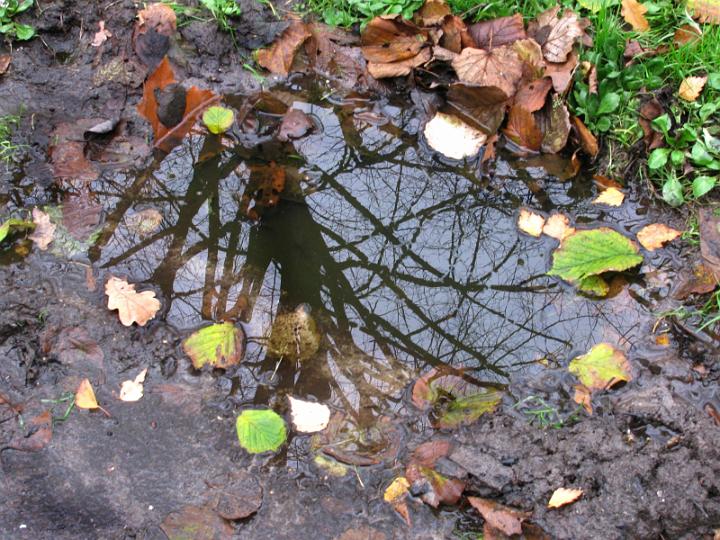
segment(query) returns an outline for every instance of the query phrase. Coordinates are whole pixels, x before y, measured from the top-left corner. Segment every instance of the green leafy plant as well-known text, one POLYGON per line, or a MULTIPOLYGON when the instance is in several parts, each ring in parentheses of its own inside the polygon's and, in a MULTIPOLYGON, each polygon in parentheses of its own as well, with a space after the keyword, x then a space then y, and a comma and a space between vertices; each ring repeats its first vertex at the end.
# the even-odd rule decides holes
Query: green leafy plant
POLYGON ((578 421, 581 407, 579 407, 567 416, 562 416, 558 408, 548 404, 541 396, 530 395, 515 404, 513 408, 517 409, 527 416, 530 424, 535 424, 544 429, 549 428, 560 429, 578 421))
POLYGON ((4 34, 7 39, 16 39, 22 41, 31 39, 35 34, 35 29, 29 25, 18 23, 12 20, 16 15, 29 9, 33 4, 35 0, 2 0, 0 3, 0 34, 4 34))
POLYGON ((363 25, 375 16, 398 14, 407 19, 411 19, 414 12, 423 5, 423 0, 308 0, 304 7, 309 10, 319 14, 328 25, 348 27, 359 22, 363 25))
POLYGON ((230 24, 228 19, 232 17, 239 17, 241 14, 241 9, 234 0, 200 0, 200 2, 205 8, 209 10, 215 20, 220 28, 234 36, 234 30, 230 24))
POLYGON ((7 163, 11 162, 16 157, 18 153, 24 146, 17 144, 12 141, 12 135, 20 120, 20 116, 16 115, 5 115, 0 117, 0 161, 7 163))
POLYGON ((285 441, 287 437, 286 426, 283 418, 273 411, 268 409, 253 409, 244 411, 237 417, 236 426, 238 438, 241 446, 250 453, 254 454, 277 450, 285 441))
POLYGON ((35 225, 32 221, 29 221, 15 218, 11 218, 6 220, 0 224, 0 242, 6 239, 9 234, 14 231, 26 229, 34 229, 35 225))

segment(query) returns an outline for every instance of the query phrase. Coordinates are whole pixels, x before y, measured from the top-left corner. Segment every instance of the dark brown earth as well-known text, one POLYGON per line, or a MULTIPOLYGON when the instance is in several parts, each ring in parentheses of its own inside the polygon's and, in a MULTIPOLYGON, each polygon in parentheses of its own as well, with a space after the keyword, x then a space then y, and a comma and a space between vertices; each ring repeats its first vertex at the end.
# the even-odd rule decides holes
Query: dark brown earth
MULTIPOLYGON (((410 502, 411 528, 381 499, 385 486, 403 471, 411 449, 430 437, 452 437, 452 451, 439 467, 469 481, 466 493, 493 498, 504 504, 533 512, 531 519, 553 538, 709 539, 720 526, 720 428, 702 407, 719 400, 717 343, 700 344, 675 329, 672 348, 660 355, 636 348, 629 355, 638 369, 633 381, 602 400, 594 415, 561 430, 541 430, 509 407, 451 434, 428 435, 411 422, 406 426, 408 444, 394 461, 381 466, 358 468, 340 479, 302 463, 310 453, 308 440, 293 439, 283 455, 251 457, 238 446, 233 423, 235 405, 222 375, 193 372, 179 345, 184 335, 160 320, 143 327, 124 328, 105 306, 101 284, 89 291, 85 264, 58 260, 47 254, 33 253, 25 258, 7 254, 0 269, 0 397, 0 442, 0 537, 10 539, 165 539, 161 522, 187 505, 214 505, 213 486, 226 483, 241 471, 245 497, 262 499, 257 514, 216 526, 216 538, 269 539, 456 539, 457 531, 482 530, 482 520, 467 502, 435 511, 421 503, 410 502), (73 390, 84 376, 97 383, 98 400, 110 413, 74 411, 69 421, 55 425, 49 445, 35 453, 13 449, 33 428, 19 426, 10 404, 24 404, 23 417, 29 420, 48 407, 39 399, 51 399, 73 390), (100 346, 103 358, 81 365, 59 359, 56 340, 76 326, 100 346), (145 398, 129 406, 119 406, 114 396, 121 382, 150 365, 145 398), (544 509, 550 494, 560 485, 583 488, 583 499, 558 511, 544 509)), ((24 122, 16 138, 29 144, 24 159, 0 177, 0 209, 54 202, 58 195, 46 157, 54 126, 84 118, 120 119, 127 139, 150 137, 148 125, 136 112, 145 73, 133 52, 131 38, 137 7, 131 2, 64 1, 42 2, 41 8, 20 18, 38 28, 40 38, 14 46, 10 70, 0 77, 0 115, 16 112, 22 105, 32 116, 32 123, 24 122), (89 45, 99 20, 105 20, 113 36, 99 51, 89 45), (119 57, 127 67, 99 79, 98 71, 119 57)), ((271 41, 283 28, 265 8, 249 0, 242 2, 245 15, 237 28, 239 48, 211 22, 194 22, 182 28, 170 52, 184 81, 227 94, 244 95, 258 90, 258 83, 242 65, 250 51, 271 41)), ((555 381, 515 381, 518 388, 536 388, 555 381)), ((136 155, 136 166, 150 158, 136 155)), ((197 532, 192 538, 212 537, 197 532)))

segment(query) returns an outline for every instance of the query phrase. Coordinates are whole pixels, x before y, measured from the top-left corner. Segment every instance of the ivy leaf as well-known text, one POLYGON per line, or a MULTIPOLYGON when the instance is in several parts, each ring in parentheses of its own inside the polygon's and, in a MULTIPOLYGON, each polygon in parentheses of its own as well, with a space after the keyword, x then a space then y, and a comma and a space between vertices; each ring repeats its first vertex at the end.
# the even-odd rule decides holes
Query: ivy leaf
POLYGON ((277 450, 285 441, 287 436, 285 422, 277 413, 268 409, 262 410, 255 409, 243 411, 237 418, 236 425, 238 438, 241 446, 250 453, 254 454, 277 450))
POLYGON ((190 358, 195 369, 201 369, 206 363, 216 368, 225 369, 240 362, 244 352, 244 337, 242 331, 230 322, 225 322, 205 327, 195 332, 183 341, 183 349, 190 358))
POLYGON ((643 258, 639 255, 637 246, 630 240, 621 234, 609 228, 603 227, 598 229, 578 231, 565 238, 558 249, 553 253, 553 265, 548 274, 560 277, 568 281, 575 282, 609 271, 623 271, 638 265, 642 262, 643 258))
POLYGON ((574 358, 568 366, 568 371, 577 376, 581 383, 591 391, 606 389, 622 381, 627 381, 631 380, 630 367, 624 354, 619 350, 607 343, 600 343, 591 348, 587 354, 574 358))
POLYGON ((234 119, 234 115, 233 111, 227 108, 218 106, 212 106, 205 111, 202 117, 203 122, 210 132, 217 135, 225 132, 232 126, 234 119))

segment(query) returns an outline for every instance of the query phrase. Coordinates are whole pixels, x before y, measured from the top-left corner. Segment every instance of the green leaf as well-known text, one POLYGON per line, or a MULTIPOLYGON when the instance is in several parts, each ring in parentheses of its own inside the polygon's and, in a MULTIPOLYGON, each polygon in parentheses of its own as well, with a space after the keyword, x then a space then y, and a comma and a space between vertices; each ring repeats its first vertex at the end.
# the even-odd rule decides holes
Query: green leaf
POLYGON ((705 176, 698 176, 693 180, 692 187, 693 197, 698 198, 704 195, 710 191, 715 187, 717 179, 715 177, 705 176))
POLYGON ((708 81, 707 83, 709 87, 716 90, 720 90, 720 73, 712 73, 708 75, 708 81))
POLYGON ((240 362, 244 351, 243 332, 231 323, 225 322, 208 326, 195 332, 183 341, 183 349, 190 358, 194 367, 200 370, 206 363, 217 368, 225 369, 240 362))
POLYGON ((609 286, 605 279, 600 276, 589 276, 584 278, 578 282, 578 289, 593 296, 604 297, 609 293, 609 286))
POLYGON ((691 158, 696 164, 705 166, 710 164, 713 160, 713 158, 707 150, 703 142, 697 141, 693 146, 691 152, 691 158))
POLYGON ((205 111, 202 118, 204 123, 210 132, 214 134, 221 134, 228 130, 232 126, 234 119, 234 114, 232 110, 218 106, 212 106, 205 111))
POLYGON ((250 453, 254 454, 277 450, 286 441, 286 426, 283 418, 273 411, 268 409, 261 410, 253 409, 244 411, 237 417, 236 426, 238 438, 241 446, 250 453))
POLYGON ((15 32, 17 39, 22 41, 31 39, 35 34, 35 30, 32 26, 23 24, 15 24, 15 32))
POLYGON ((584 386, 591 390, 606 389, 621 381, 627 381, 631 380, 630 367, 623 353, 607 343, 600 343, 591 348, 587 354, 574 358, 568 366, 568 371, 576 376, 584 386))
POLYGON ((597 112, 598 115, 611 113, 615 111, 618 107, 620 103, 621 98, 619 94, 615 93, 608 93, 602 96, 597 112))
POLYGON ((438 414, 432 424, 434 427, 444 429, 452 429, 463 425, 467 425, 472 423, 479 419, 483 414, 494 411, 500 402, 502 397, 502 393, 495 390, 483 389, 477 393, 464 397, 459 397, 451 401, 443 413, 438 414))
POLYGON ((10 218, 4 222, 0 226, 0 243, 4 240, 12 230, 25 229, 33 229, 36 225, 31 221, 23 220, 14 218, 10 218))
POLYGON ((684 152, 680 150, 672 150, 671 154, 670 155, 670 159, 672 163, 674 166, 678 166, 682 164, 684 162, 685 158, 684 152))
POLYGON ((648 159, 648 167, 651 169, 657 169, 663 167, 667 163, 670 152, 670 149, 666 148, 658 148, 652 151, 648 159))
POLYGON ((636 245, 623 235, 611 229, 605 227, 597 229, 577 231, 564 239, 559 248, 553 252, 553 265, 548 274, 558 276, 568 281, 577 282, 589 276, 597 275, 609 271, 622 271, 639 265, 643 259, 636 245))
POLYGON ((662 193, 663 199, 671 206, 677 207, 683 204, 684 198, 682 184, 675 178, 670 178, 663 184, 662 193))
POLYGON ((670 130, 671 126, 671 121, 669 115, 666 113, 652 120, 651 125, 658 130, 664 133, 666 133, 670 130))

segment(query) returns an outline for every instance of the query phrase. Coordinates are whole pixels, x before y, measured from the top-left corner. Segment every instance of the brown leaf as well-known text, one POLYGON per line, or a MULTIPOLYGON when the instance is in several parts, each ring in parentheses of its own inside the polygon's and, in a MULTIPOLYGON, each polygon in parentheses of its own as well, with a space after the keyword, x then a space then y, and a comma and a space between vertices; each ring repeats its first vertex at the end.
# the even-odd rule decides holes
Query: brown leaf
POLYGON ((41 250, 45 251, 53 240, 55 231, 57 226, 51 222, 48 214, 37 208, 33 208, 32 212, 33 222, 35 225, 34 232, 29 237, 38 247, 41 250))
POLYGON ((720 279, 720 217, 716 216, 714 208, 705 207, 700 209, 698 219, 699 223, 700 241, 701 253, 706 265, 710 268, 717 278, 720 279))
POLYGON ((598 197, 592 201, 594 205, 595 204, 604 204, 609 206, 618 207, 622 204, 625 196, 623 192, 616 188, 611 187, 602 191, 598 197))
POLYGON ((548 504, 548 508, 558 508, 574 502, 580 498, 584 494, 582 489, 559 488, 554 491, 548 504))
POLYGON ((593 158, 597 156, 599 152, 598 142, 596 138, 585 125, 579 117, 572 116, 572 122, 579 140, 582 148, 589 156, 593 158))
POLYGON ((619 189, 623 188, 622 184, 608 177, 601 175, 595 174, 597 175, 593 175, 593 180, 596 185, 602 189, 614 188, 619 189))
POLYGON ((544 75, 546 70, 546 63, 540 45, 533 39, 524 39, 516 41, 512 44, 513 50, 517 53, 523 64, 523 77, 527 80, 541 79, 544 75))
POLYGON ((380 64, 397 62, 410 59, 418 55, 427 42, 427 33, 410 23, 400 20, 375 17, 367 25, 361 36, 362 54, 367 61, 380 64))
POLYGON ((54 176, 56 180, 66 180, 70 182, 79 182, 83 184, 88 184, 94 181, 99 175, 98 171, 94 164, 85 157, 85 142, 83 136, 83 129, 78 129, 78 125, 84 121, 77 121, 73 123, 63 123, 58 125, 52 133, 49 151, 54 176))
POLYGON ((465 48, 457 58, 451 62, 461 82, 484 86, 494 86, 499 88, 509 97, 514 96, 517 84, 522 76, 522 63, 517 53, 510 46, 502 46, 489 51, 472 48, 465 48))
POLYGON ((514 105, 519 106, 531 113, 542 109, 545 104, 548 92, 552 87, 552 79, 545 77, 538 80, 533 80, 522 85, 516 94, 514 100, 514 105))
POLYGON ((560 94, 565 94, 572 82, 573 75, 578 65, 578 57, 576 52, 572 51, 565 63, 554 63, 548 62, 544 74, 552 79, 554 91, 560 94))
POLYGON ((385 63, 368 62, 367 65, 368 72, 376 79, 388 78, 409 75, 413 69, 430 61, 432 57, 432 52, 430 48, 424 48, 415 56, 408 59, 395 62, 385 63))
POLYGON ((198 506, 188 505, 175 512, 168 514, 159 526, 169 539, 181 539, 226 540, 233 536, 234 528, 210 508, 206 506, 198 506))
POLYGON ((439 44, 444 48, 455 53, 460 53, 463 48, 468 47, 478 47, 470 35, 464 22, 457 16, 451 15, 444 19, 441 26, 442 34, 439 44))
POLYGON ((532 113, 519 105, 514 105, 510 111, 508 122, 503 132, 509 139, 522 148, 533 151, 539 151, 543 140, 543 134, 538 127, 532 113))
POLYGON ((156 140, 166 133, 167 129, 161 124, 157 114, 157 110, 158 106, 155 94, 156 89, 160 90, 176 82, 172 68, 166 56, 152 74, 147 79, 143 88, 143 98, 137 106, 138 113, 150 122, 156 140))
POLYGON ((421 493, 420 498, 427 504, 436 509, 440 504, 452 505, 456 504, 460 498, 465 488, 465 482, 455 478, 448 478, 442 475, 431 468, 412 463, 406 469, 406 477, 411 485, 411 491, 414 493, 421 493))
POLYGON ((176 30, 177 26, 176 16, 174 10, 168 5, 160 2, 158 3, 152 3, 138 13, 138 30, 145 31, 152 29, 164 35, 169 36, 173 34, 176 30))
POLYGON ((103 366, 104 354, 98 343, 89 336, 86 330, 80 327, 70 327, 62 330, 59 335, 57 344, 53 350, 62 364, 71 365, 79 368, 86 367, 85 364, 89 364, 101 369, 103 366))
POLYGON ((625 21, 632 26, 633 29, 641 32, 649 30, 649 24, 644 14, 647 12, 647 8, 636 0, 622 0, 622 6, 621 13, 625 21))
POLYGON ((573 400, 578 404, 583 406, 583 407, 590 416, 593 412, 591 392, 585 385, 578 384, 574 386, 575 391, 573 400))
POLYGON ((674 34, 673 43, 677 46, 683 46, 688 44, 697 42, 702 36, 702 32, 696 25, 685 24, 677 29, 674 34))
POLYGON ((449 85, 447 96, 447 102, 450 107, 459 112, 463 119, 472 125, 477 126, 480 130, 489 135, 495 133, 504 120, 507 97, 504 91, 499 88, 491 86, 472 86, 459 83, 449 85))
POLYGON ((479 22, 472 25, 468 28, 469 33, 474 40, 477 48, 489 49, 513 43, 518 40, 524 40, 526 36, 522 14, 516 13, 515 15, 479 22))
POLYGON ((451 10, 444 0, 425 0, 423 6, 413 15, 413 21, 420 26, 433 26, 438 25, 443 21, 446 16, 451 15, 451 10))
POLYGON ((663 134, 653 129, 651 121, 660 116, 665 112, 663 107, 656 98, 652 98, 641 105, 639 111, 639 117, 638 121, 643 131, 645 144, 648 151, 661 147, 665 145, 663 134))
POLYGON ((47 446, 50 442, 53 434, 52 425, 52 417, 51 412, 47 410, 28 421, 26 425, 27 433, 13 438, 8 444, 6 448, 29 452, 36 452, 41 450, 47 446))
POLYGON ((176 31, 177 25, 175 13, 171 7, 163 3, 153 3, 138 13, 138 20, 133 35, 134 48, 137 55, 148 68, 153 69, 160 63, 170 48, 170 38, 176 31))
POLYGON ((447 457, 452 447, 452 443, 448 440, 444 439, 426 441, 420 445, 412 452, 410 461, 424 467, 434 468, 437 461, 441 458, 447 457))
POLYGON ((687 298, 691 294, 705 294, 714 290, 718 284, 718 280, 713 272, 709 267, 702 263, 693 265, 692 269, 682 268, 676 279, 670 294, 671 297, 680 300, 687 298))
POLYGON ((535 21, 528 26, 528 34, 540 44, 545 58, 548 62, 565 63, 576 42, 584 38, 585 32, 576 13, 566 9, 559 17, 559 7, 555 6, 540 14, 535 21))
POLYGON ((541 150, 546 153, 557 153, 566 146, 571 126, 570 125, 569 114, 565 105, 557 96, 552 101, 547 104, 544 109, 537 114, 537 121, 540 128, 543 133, 543 140, 541 146, 541 150))
POLYGON ((681 83, 679 89, 679 97, 684 100, 691 102, 695 101, 701 93, 708 79, 708 76, 692 76, 684 79, 681 83))
POLYGON ((63 225, 74 238, 80 241, 85 241, 96 229, 99 223, 102 210, 102 205, 96 202, 91 201, 87 190, 83 190, 79 195, 66 194, 62 206, 62 219, 63 225))
POLYGON ((212 497, 214 510, 223 518, 229 520, 236 520, 243 519, 255 513, 261 507, 263 498, 263 490, 256 478, 243 471, 238 471, 217 486, 214 480, 211 484, 213 489, 212 497))
POLYGON ((311 35, 306 24, 300 21, 293 21, 283 32, 277 40, 268 48, 262 49, 257 52, 257 63, 272 73, 286 76, 288 75, 297 51, 300 47, 311 35))
POLYGON ((495 501, 478 497, 468 497, 468 501, 481 515, 486 522, 492 527, 509 536, 522 534, 522 522, 530 517, 530 513, 526 512, 503 505, 495 501))
POLYGON ((12 58, 10 54, 3 54, 1 55, 0 56, 0 75, 6 73, 11 63, 12 58))
POLYGON ((111 276, 106 284, 105 291, 108 298, 108 309, 113 310, 117 309, 121 323, 126 326, 131 326, 134 322, 143 327, 148 321, 152 319, 160 308, 160 303, 155 297, 155 291, 144 291, 139 293, 135 291, 135 286, 128 283, 127 281, 111 276))
POLYGON ((656 223, 643 227, 637 234, 637 239, 644 248, 650 251, 653 251, 662 247, 666 243, 673 240, 681 235, 681 231, 672 228, 660 223, 656 223))
POLYGON ((296 139, 302 137, 310 131, 314 125, 311 119, 305 112, 298 109, 290 109, 284 116, 278 132, 278 140, 283 141, 288 141, 292 139, 296 139))
POLYGON ((703 23, 720 24, 720 3, 716 0, 688 0, 686 5, 696 19, 703 23))

